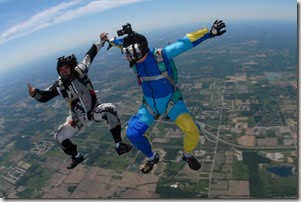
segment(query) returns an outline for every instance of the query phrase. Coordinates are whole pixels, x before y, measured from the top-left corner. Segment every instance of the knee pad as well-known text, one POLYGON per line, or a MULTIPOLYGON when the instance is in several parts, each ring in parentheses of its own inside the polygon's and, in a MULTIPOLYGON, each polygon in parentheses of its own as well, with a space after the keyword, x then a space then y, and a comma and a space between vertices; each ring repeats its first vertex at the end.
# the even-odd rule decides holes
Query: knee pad
POLYGON ((112 129, 113 128, 117 125, 120 124, 120 121, 117 115, 117 111, 115 106, 111 103, 104 103, 106 104, 102 104, 97 107, 93 114, 93 118, 96 122, 100 122, 103 119, 107 121, 107 125, 108 123, 112 129))
POLYGON ((105 112, 109 112, 115 115, 117 115, 117 110, 115 105, 111 103, 106 103, 98 105, 94 113, 98 114, 99 113, 105 112))
POLYGON ((69 138, 76 134, 79 130, 77 127, 72 127, 71 125, 65 124, 66 125, 61 125, 54 136, 57 141, 61 144, 64 140, 69 138))
POLYGON ((68 139, 64 137, 63 133, 64 129, 64 125, 61 125, 57 131, 54 135, 54 137, 60 145, 65 139, 68 139))

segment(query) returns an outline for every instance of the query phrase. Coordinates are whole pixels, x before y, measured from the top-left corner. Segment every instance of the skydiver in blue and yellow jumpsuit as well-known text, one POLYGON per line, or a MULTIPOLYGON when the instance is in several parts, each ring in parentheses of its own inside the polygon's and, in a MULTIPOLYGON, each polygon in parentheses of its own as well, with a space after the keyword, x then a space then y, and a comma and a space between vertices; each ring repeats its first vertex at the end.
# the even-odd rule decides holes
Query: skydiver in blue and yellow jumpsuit
POLYGON ((194 32, 186 34, 186 36, 171 44, 162 49, 157 49, 149 48, 147 40, 144 36, 131 30, 130 24, 125 25, 122 30, 118 30, 116 34, 120 35, 129 34, 123 38, 122 50, 133 69, 134 67, 143 91, 143 103, 136 114, 128 120, 128 126, 126 131, 126 135, 136 148, 146 155, 148 160, 141 170, 142 173, 147 173, 151 171, 154 164, 159 161, 159 155, 153 151, 148 138, 145 133, 159 115, 166 114, 182 131, 185 135, 184 140, 183 156, 182 159, 187 162, 190 168, 194 170, 200 169, 201 165, 198 160, 193 157, 192 153, 200 139, 200 132, 199 125, 195 123, 187 107, 179 90, 174 83, 171 77, 173 73, 171 69, 172 58, 173 58, 186 51, 191 49, 207 39, 224 34, 227 30, 220 30, 226 27, 222 21, 216 20, 210 30, 206 28, 198 30, 194 32), (166 71, 160 71, 159 66, 163 60, 166 67, 166 71))

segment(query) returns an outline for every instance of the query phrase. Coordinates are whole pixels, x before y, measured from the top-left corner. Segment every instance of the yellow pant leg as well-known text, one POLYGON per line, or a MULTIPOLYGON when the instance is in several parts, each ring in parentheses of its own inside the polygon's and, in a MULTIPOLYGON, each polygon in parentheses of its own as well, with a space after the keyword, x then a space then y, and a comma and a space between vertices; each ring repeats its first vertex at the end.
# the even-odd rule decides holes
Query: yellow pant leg
POLYGON ((175 121, 175 123, 183 132, 185 134, 184 139, 184 152, 187 153, 192 153, 193 150, 197 145, 199 141, 200 137, 200 133, 199 129, 193 120, 191 116, 187 113, 182 113, 184 114, 179 115, 175 121))

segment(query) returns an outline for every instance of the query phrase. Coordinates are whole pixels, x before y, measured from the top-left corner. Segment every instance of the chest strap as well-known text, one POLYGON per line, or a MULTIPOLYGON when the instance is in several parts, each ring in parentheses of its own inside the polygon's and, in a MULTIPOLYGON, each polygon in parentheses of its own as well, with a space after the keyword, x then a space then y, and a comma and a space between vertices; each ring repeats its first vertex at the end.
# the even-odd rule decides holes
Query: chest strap
POLYGON ((161 74, 156 76, 152 76, 138 77, 138 78, 141 82, 148 81, 152 81, 159 80, 165 78, 171 83, 174 88, 175 91, 177 88, 175 81, 170 77, 167 71, 163 71, 165 72, 161 72, 161 74))

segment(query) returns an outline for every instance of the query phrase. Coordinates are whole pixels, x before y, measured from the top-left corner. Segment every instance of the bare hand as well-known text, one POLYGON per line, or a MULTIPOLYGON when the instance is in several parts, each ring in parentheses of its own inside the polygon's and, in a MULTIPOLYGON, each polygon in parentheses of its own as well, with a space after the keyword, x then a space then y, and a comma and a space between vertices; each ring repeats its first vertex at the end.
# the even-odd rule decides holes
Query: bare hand
POLYGON ((35 95, 36 91, 35 87, 34 89, 28 82, 28 91, 30 96, 33 97, 35 95))
POLYGON ((104 42, 109 40, 108 35, 107 37, 108 33, 104 32, 100 34, 100 35, 101 42, 105 43, 104 42))

